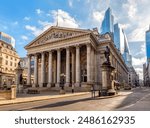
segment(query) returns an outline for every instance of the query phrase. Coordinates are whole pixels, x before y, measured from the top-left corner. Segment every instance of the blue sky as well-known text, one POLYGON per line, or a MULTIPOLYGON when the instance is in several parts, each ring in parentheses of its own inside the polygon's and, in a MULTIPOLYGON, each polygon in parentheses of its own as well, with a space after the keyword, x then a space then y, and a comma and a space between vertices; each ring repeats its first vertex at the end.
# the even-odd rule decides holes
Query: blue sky
MULTIPOLYGON (((18 54, 22 57, 26 56, 26 52, 24 46, 32 40, 38 35, 49 27, 56 24, 57 10, 58 12, 58 16, 59 26, 71 27, 78 28, 88 28, 90 29, 96 27, 100 28, 104 13, 107 8, 109 4, 109 0, 1 0, 0 7, 0 30, 12 36, 16 39, 16 47, 18 54)), ((112 8, 113 14, 115 18, 115 22, 119 22, 124 29, 127 35, 129 42, 130 50, 133 55, 133 64, 137 71, 142 78, 142 65, 145 61, 145 32, 148 28, 150 23, 150 15, 149 17, 150 7, 149 9, 150 1, 148 0, 110 0, 110 7, 112 8)))

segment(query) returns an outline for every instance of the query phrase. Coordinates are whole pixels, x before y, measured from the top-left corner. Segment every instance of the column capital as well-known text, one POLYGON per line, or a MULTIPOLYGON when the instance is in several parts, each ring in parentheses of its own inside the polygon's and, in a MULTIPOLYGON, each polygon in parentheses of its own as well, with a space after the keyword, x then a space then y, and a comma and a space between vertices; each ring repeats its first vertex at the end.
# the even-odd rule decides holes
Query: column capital
POLYGON ((66 47, 66 51, 70 51, 70 47, 66 47))
POLYGON ((65 47, 66 49, 70 49, 70 47, 68 46, 65 47))
POLYGON ((47 51, 44 51, 40 52, 40 54, 45 54, 46 52, 47 51))
POLYGON ((60 51, 60 53, 62 49, 61 48, 57 48, 56 51, 60 51))
POLYGON ((31 54, 27 54, 27 57, 31 57, 33 55, 31 54))
POLYGON ((53 50, 49 50, 48 52, 49 54, 53 52, 53 50))
POLYGON ((76 48, 80 48, 80 45, 78 44, 75 45, 76 48))
POLYGON ((88 47, 91 46, 91 43, 87 42, 89 43, 86 43, 87 48, 88 47))
POLYGON ((41 53, 35 53, 34 56, 36 56, 36 57, 41 53))

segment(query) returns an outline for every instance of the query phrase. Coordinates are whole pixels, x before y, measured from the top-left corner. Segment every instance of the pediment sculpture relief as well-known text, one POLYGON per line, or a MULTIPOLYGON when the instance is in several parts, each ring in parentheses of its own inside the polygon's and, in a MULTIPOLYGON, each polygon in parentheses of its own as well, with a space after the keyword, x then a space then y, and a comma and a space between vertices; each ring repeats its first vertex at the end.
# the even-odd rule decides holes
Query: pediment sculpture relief
POLYGON ((65 32, 57 31, 53 31, 49 33, 40 39, 35 42, 32 46, 35 45, 33 46, 37 45, 42 44, 49 41, 50 42, 62 39, 72 37, 76 35, 79 35, 81 33, 73 32, 65 32))

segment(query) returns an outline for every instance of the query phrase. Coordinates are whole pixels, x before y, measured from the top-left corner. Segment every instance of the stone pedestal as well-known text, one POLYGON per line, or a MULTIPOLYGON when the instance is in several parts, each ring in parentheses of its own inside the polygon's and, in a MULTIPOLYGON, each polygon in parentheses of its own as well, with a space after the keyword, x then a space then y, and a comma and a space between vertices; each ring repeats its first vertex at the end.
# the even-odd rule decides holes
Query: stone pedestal
POLYGON ((12 85, 11 88, 11 99, 16 99, 16 85, 12 85))
POLYGON ((65 87, 70 87, 70 83, 68 81, 66 84, 65 82, 65 87))
POLYGON ((52 84, 53 83, 48 83, 47 86, 49 88, 51 88, 52 84))
POLYGON ((60 94, 65 94, 65 90, 63 89, 61 89, 60 92, 60 94))
POLYGON ((110 65, 112 64, 108 63, 103 63, 102 66, 102 85, 101 96, 105 96, 109 95, 114 94, 114 90, 115 91, 112 86, 112 81, 111 74, 112 72, 115 68, 110 65))

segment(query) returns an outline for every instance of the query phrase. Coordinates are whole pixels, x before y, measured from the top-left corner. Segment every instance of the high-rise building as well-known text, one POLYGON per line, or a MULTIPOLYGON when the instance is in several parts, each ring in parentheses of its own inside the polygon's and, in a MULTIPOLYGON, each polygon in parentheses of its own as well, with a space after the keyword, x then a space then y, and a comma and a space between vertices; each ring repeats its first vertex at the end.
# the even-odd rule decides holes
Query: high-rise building
POLYGON ((125 48, 124 39, 124 34, 120 24, 116 23, 114 26, 114 42, 116 46, 116 47, 121 53, 122 55, 124 52, 124 46, 125 48))
POLYGON ((15 47, 15 39, 7 34, 3 32, 0 32, 0 40, 1 40, 7 43, 12 45, 14 49, 15 47))
POLYGON ((122 29, 120 24, 116 23, 114 26, 114 42, 116 46, 117 49, 119 50, 123 57, 125 62, 129 68, 130 67, 132 66, 132 55, 131 57, 130 52, 127 38, 125 33, 123 29, 122 29))
MULTIPOLYGON (((132 85, 136 83, 134 82, 131 82, 131 78, 132 80, 133 81, 137 81, 134 79, 136 78, 131 76, 136 76, 136 73, 133 66, 132 65, 132 57, 130 53, 128 42, 126 35, 124 31, 119 23, 114 24, 114 18, 113 16, 110 8, 108 8, 105 13, 104 19, 103 19, 101 27, 101 34, 104 34, 108 32, 109 33, 111 33, 113 42, 118 50, 119 50, 122 56, 124 61, 128 68, 129 72, 128 75, 129 73, 129 80, 128 82, 132 85)), ((149 43, 150 45, 150 41, 149 39, 149 43)), ((150 33, 149 36, 150 38, 150 33)))
POLYGON ((147 61, 150 61, 150 28, 149 26, 149 30, 146 31, 146 53, 147 61))
POLYGON ((144 79, 143 77, 144 81, 144 85, 146 86, 150 86, 150 27, 149 25, 149 30, 146 31, 145 39, 146 41, 146 53, 147 61, 143 66, 143 75, 144 79))
POLYGON ((105 13, 104 19, 103 19, 101 27, 101 34, 104 34, 108 32, 113 34, 114 30, 114 16, 112 14, 111 8, 108 8, 105 13))

